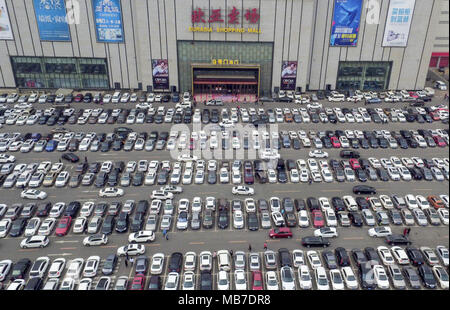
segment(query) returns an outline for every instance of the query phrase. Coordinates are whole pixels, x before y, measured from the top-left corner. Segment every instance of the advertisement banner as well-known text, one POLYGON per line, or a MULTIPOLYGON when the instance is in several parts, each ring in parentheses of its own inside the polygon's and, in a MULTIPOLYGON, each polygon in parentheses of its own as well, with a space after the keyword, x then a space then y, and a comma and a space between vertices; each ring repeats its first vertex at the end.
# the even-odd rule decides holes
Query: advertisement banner
POLYGON ((120 0, 92 0, 93 6, 97 37, 97 42, 108 43, 119 43, 124 42, 124 37, 123 32, 121 11, 120 0))
POLYGON ((6 5, 5 0, 0 0, 0 40, 14 40, 13 35, 9 17, 8 12, 6 5))
POLYGON ((65 4, 64 0, 34 0, 34 6, 37 23, 39 31, 40 39, 43 41, 71 41, 69 26, 68 26, 66 10, 65 4))
POLYGON ((382 46, 389 47, 406 47, 409 35, 410 27, 415 4, 415 0, 391 0, 386 21, 384 37, 382 46))
POLYGON ((334 6, 334 10, 330 40, 330 46, 356 46, 360 22, 363 0, 335 0, 334 6))
POLYGON ((169 83, 168 64, 168 60, 166 59, 154 59, 153 58, 152 63, 153 88, 156 89, 169 89, 169 83))
POLYGON ((283 61, 282 66, 281 80, 281 84, 280 86, 281 90, 295 90, 297 73, 297 61, 283 61))

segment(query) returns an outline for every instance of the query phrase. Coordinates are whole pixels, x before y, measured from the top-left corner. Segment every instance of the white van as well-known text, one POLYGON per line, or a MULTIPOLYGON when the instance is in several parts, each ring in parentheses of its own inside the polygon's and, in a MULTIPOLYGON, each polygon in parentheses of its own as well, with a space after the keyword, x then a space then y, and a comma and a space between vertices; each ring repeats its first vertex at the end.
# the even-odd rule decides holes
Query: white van
POLYGON ((230 255, 228 250, 221 250, 217 252, 218 261, 218 265, 219 271, 230 271, 231 269, 231 260, 230 255))
POLYGON ((116 93, 115 91, 112 97, 112 103, 119 103, 121 96, 121 95, 120 91, 117 91, 116 93))
POLYGON ((436 81, 435 86, 435 88, 442 90, 447 90, 447 85, 442 81, 436 81))
POLYGON ((345 95, 342 94, 338 94, 337 93, 333 94, 334 95, 328 97, 328 101, 333 102, 344 102, 345 100, 345 95))

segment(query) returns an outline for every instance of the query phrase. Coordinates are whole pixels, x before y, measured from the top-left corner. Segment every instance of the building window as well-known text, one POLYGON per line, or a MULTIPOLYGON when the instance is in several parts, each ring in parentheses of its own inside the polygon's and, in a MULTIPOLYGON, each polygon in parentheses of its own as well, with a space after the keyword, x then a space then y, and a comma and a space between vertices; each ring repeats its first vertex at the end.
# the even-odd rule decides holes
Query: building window
POLYGON ((105 89, 110 87, 106 59, 100 58, 81 58, 59 57, 30 57, 12 56, 11 60, 17 87, 32 88, 72 88, 95 89, 105 89))
POLYGON ((362 62, 351 61, 347 62, 339 62, 338 76, 336 85, 336 89, 347 90, 382 90, 388 88, 392 62, 362 62))

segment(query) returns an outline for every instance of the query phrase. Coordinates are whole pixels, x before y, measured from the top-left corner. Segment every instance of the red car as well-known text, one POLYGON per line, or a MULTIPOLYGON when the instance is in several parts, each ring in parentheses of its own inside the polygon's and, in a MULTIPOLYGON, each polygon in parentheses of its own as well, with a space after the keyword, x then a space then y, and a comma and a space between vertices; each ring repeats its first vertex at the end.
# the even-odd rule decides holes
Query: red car
POLYGON ((85 97, 81 94, 77 94, 74 99, 74 102, 81 102, 83 99, 85 97))
POLYGON ((321 211, 319 210, 314 210, 312 211, 313 221, 313 226, 316 228, 320 228, 325 226, 323 215, 321 211))
POLYGON ((351 166, 353 170, 355 170, 361 168, 360 164, 358 160, 358 159, 353 158, 349 160, 351 166))
POLYGON ((414 92, 409 92, 410 97, 416 98, 416 99, 420 97, 414 92))
POLYGON ((279 228, 271 229, 269 233, 269 237, 272 238, 292 238, 293 235, 292 234, 291 230, 287 227, 281 227, 279 228))
POLYGON ((253 271, 252 274, 252 290, 263 290, 263 277, 261 271, 253 271))
POLYGON ((436 112, 431 112, 430 115, 433 120, 436 121, 440 120, 440 117, 438 113, 436 112))
POLYGON ((131 285, 130 290, 144 290, 145 282, 145 276, 141 274, 139 274, 134 277, 131 285))
POLYGON ((69 216, 65 216, 61 218, 56 228, 55 233, 58 236, 65 236, 68 232, 69 231, 72 220, 73 219, 69 216))
POLYGON ((341 144, 338 138, 333 136, 333 137, 330 138, 331 143, 334 148, 340 148, 341 146, 341 144))
POLYGON ((438 136, 433 136, 433 138, 437 146, 438 145, 440 147, 445 147, 446 145, 446 143, 442 137, 438 136))

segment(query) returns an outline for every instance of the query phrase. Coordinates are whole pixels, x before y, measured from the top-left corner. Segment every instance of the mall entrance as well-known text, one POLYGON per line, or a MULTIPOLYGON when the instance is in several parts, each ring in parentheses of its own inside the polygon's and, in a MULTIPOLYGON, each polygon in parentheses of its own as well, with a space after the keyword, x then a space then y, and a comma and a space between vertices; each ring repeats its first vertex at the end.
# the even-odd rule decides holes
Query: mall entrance
POLYGON ((259 86, 259 66, 255 65, 222 65, 200 64, 193 64, 192 69, 193 83, 192 87, 195 100, 200 103, 214 99, 219 99, 225 102, 254 102, 258 100, 259 86))

